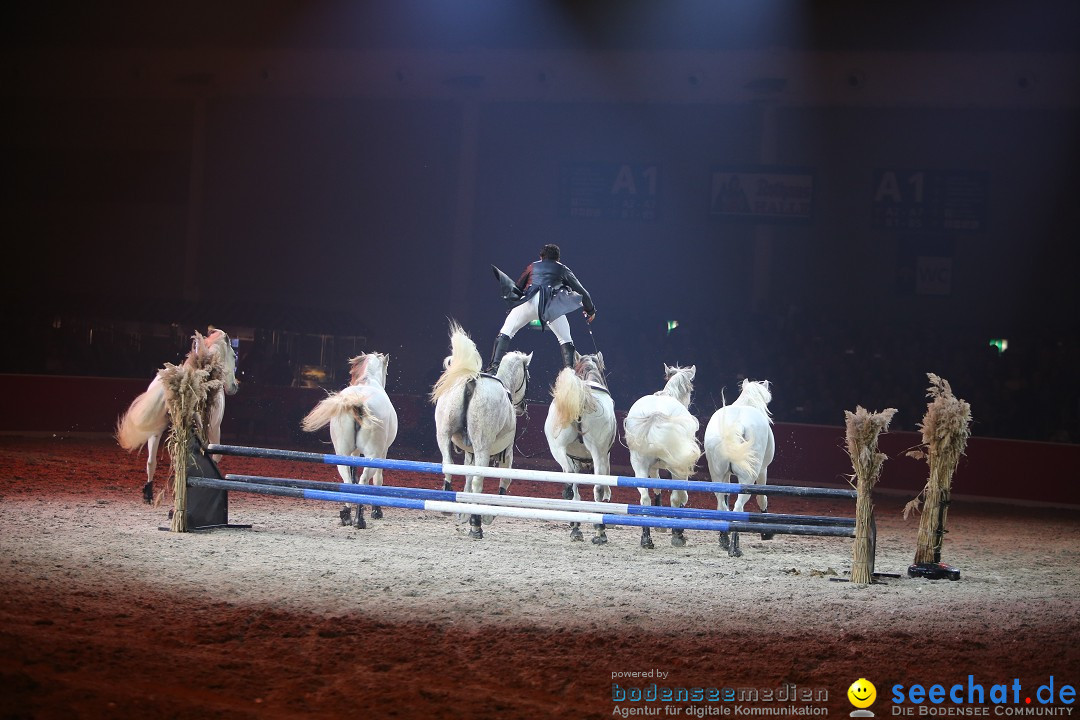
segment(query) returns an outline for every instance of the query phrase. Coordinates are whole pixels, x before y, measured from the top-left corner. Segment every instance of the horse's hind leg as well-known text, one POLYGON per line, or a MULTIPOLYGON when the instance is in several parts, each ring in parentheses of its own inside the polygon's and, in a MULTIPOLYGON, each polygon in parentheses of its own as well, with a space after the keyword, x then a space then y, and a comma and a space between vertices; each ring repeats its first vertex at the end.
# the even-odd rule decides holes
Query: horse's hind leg
MULTIPOLYGON (((466 476, 466 490, 470 492, 479 493, 483 493, 483 487, 484 475, 477 474, 466 476)), ((479 515, 471 515, 469 519, 470 528, 469 537, 475 539, 483 539, 483 533, 481 525, 483 518, 479 515)), ((488 467, 490 460, 489 455, 485 452, 477 452, 474 448, 473 457, 473 464, 479 469, 488 467)))
MULTIPOLYGON (((583 541, 583 534, 581 531, 579 522, 572 522, 570 525, 570 539, 573 541, 583 541)), ((570 488, 571 490, 571 499, 575 501, 580 501, 581 499, 578 484, 571 484, 570 488)))
MULTIPOLYGON (((631 451, 631 464, 635 472, 635 476, 639 478, 645 478, 650 477, 650 469, 648 460, 642 458, 639 454, 631 451)), ((655 546, 651 537, 651 529, 647 526, 643 526, 640 539, 640 547, 647 549, 653 549, 655 546)), ((652 506, 652 501, 651 496, 648 488, 639 488, 640 504, 644 506, 652 506)))

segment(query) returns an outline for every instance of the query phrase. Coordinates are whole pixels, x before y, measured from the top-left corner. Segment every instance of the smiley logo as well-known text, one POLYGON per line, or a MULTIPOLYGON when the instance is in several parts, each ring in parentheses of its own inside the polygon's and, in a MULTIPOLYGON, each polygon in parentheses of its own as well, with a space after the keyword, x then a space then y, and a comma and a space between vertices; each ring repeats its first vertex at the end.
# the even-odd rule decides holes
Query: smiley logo
POLYGON ((876 688, 872 683, 864 678, 860 678, 851 685, 847 692, 849 700, 854 707, 862 709, 866 708, 873 704, 876 699, 876 688))

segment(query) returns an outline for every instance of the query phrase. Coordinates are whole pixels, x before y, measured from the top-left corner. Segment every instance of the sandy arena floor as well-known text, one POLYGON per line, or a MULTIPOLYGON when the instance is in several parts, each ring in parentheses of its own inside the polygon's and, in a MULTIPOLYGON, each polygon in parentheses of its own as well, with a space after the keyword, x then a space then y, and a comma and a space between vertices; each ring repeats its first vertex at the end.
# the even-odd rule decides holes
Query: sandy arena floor
MULTIPOLYGON (((391 509, 367 531, 339 526, 337 505, 231 493, 230 521, 254 526, 185 534, 162 532, 167 510, 141 502, 144 456, 129 456, 108 440, 4 437, 0 439, 0 718, 295 718, 316 716, 426 718, 601 718, 629 705, 613 702, 613 687, 694 687, 827 690, 828 700, 814 704, 835 717, 848 716, 847 687, 862 676, 877 685, 877 716, 890 715, 892 685, 966 683, 969 673, 986 686, 1018 680, 1030 692, 1053 675, 1058 685, 1080 681, 1080 512, 954 502, 943 559, 963 570, 961 582, 899 578, 866 588, 836 581, 850 570, 850 540, 780 536, 769 542, 743 535, 744 558, 729 558, 710 533, 688 531, 689 546, 673 549, 666 534, 655 532, 656 550, 640 549, 637 529, 610 527, 607 546, 570 542, 565 524, 497 518, 478 542, 444 515, 391 509), (654 672, 651 678, 612 677, 633 672, 654 672)), ((878 498, 878 571, 904 573, 914 554, 917 521, 901 519, 902 498, 878 498)), ((335 480, 332 467, 226 457, 222 471, 335 480)), ((851 515, 843 503, 775 498, 772 511, 851 515)), ((636 704, 672 717, 730 709, 731 703, 636 704)), ((441 487, 433 476, 388 475, 387 483, 441 487)), ((553 496, 556 486, 517 482, 512 493, 553 496)), ((691 506, 710 507, 711 497, 695 493, 691 506)), ((619 490, 615 500, 636 503, 636 493, 619 490)), ((163 457, 157 479, 165 480, 168 461, 163 457)))

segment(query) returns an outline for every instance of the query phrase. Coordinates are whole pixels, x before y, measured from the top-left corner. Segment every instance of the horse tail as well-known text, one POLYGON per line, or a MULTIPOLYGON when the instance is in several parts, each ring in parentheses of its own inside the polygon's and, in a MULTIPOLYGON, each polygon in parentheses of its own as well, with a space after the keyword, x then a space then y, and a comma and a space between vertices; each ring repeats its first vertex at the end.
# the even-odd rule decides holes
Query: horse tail
POLYGON ((580 418, 586 409, 591 397, 587 384, 576 375, 572 368, 564 368, 557 377, 556 382, 552 390, 553 405, 555 410, 555 430, 560 431, 572 422, 580 418))
POLYGON ((476 388, 476 378, 465 381, 463 389, 462 403, 461 410, 459 417, 459 430, 465 438, 466 445, 472 446, 472 442, 468 432, 468 412, 470 404, 476 388))
POLYGON ((451 323, 451 354, 444 362, 445 370, 433 386, 430 396, 431 402, 435 402, 453 387, 466 380, 478 377, 482 370, 483 362, 475 344, 465 331, 456 323, 451 323))
POLYGON ((647 454, 654 455, 664 463, 673 476, 689 478, 693 473, 697 462, 701 455, 701 449, 696 437, 699 424, 696 418, 688 413, 673 416, 660 412, 654 412, 644 416, 628 416, 624 425, 627 445, 631 448, 648 448, 647 454))
POLYGON ((129 452, 137 450, 146 444, 150 438, 161 434, 167 425, 166 395, 164 386, 155 380, 145 391, 134 399, 127 410, 117 421, 115 436, 119 445, 129 452))
POLYGON ((752 442, 744 436, 745 429, 742 423, 729 420, 722 425, 720 436, 720 447, 722 452, 731 464, 734 474, 745 482, 751 484, 755 482, 760 470, 762 459, 758 453, 754 451, 752 442))
POLYGON ((352 393, 332 393, 326 398, 319 402, 301 421, 301 426, 304 431, 313 432, 325 427, 335 418, 344 414, 351 414, 358 427, 366 423, 382 425, 382 421, 368 410, 365 403, 366 398, 362 394, 352 393))

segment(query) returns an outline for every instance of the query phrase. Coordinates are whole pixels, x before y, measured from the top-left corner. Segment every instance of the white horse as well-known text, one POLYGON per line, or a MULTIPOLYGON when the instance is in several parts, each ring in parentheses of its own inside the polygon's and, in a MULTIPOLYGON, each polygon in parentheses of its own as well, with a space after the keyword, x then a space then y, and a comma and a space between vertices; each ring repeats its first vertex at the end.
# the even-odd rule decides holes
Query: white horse
MULTIPOLYGON (((772 400, 768 381, 751 381, 747 379, 742 382, 740 396, 731 404, 720 408, 713 415, 707 425, 704 436, 704 446, 712 482, 729 482, 730 475, 735 474, 738 483, 766 485, 767 468, 773 459, 775 451, 775 441, 771 426, 772 420, 767 405, 772 400)), ((729 533, 720 533, 720 545, 735 557, 741 556, 738 534, 734 531, 729 539, 729 533)), ((747 493, 739 493, 734 510, 741 513, 751 495, 747 493)), ((716 493, 719 510, 728 510, 727 493, 716 493)), ((761 512, 767 512, 768 498, 763 494, 756 497, 761 512)), ((762 540, 773 538, 773 533, 762 533, 762 540)))
MULTIPOLYGON (((591 472, 597 475, 610 475, 610 449, 614 442, 617 426, 613 403, 604 375, 603 355, 598 352, 594 355, 576 355, 574 368, 564 368, 557 377, 545 424, 545 433, 550 451, 564 472, 591 472)), ((609 486, 593 485, 593 498, 598 502, 610 502, 611 490, 609 486)), ((597 524, 592 543, 597 544, 607 543, 607 538, 604 524, 597 524)), ((564 497, 580 500, 579 486, 574 482, 564 488, 564 497)), ((583 540, 579 523, 571 523, 571 540, 583 540)))
MULTIPOLYGON (((131 453, 146 445, 148 452, 146 466, 147 480, 143 488, 144 501, 150 504, 153 500, 153 483, 161 440, 169 421, 166 404, 166 389, 159 371, 145 392, 136 397, 117 423, 115 436, 120 446, 131 453)), ((194 365, 200 355, 211 358, 211 363, 220 363, 223 387, 207 400, 209 411, 209 422, 206 431, 207 443, 219 443, 225 404, 225 395, 233 395, 238 391, 239 384, 236 378, 236 355, 229 337, 224 331, 211 327, 206 338, 196 332, 192 339, 192 348, 185 360, 184 365, 194 365)), ((214 455, 215 462, 220 461, 220 455, 214 455)))
MULTIPOLYGON (((385 390, 389 355, 373 352, 359 355, 350 359, 350 386, 337 393, 333 393, 317 404, 301 422, 302 429, 311 433, 329 424, 335 454, 385 459, 398 431, 398 419, 396 411, 385 390)), ((358 480, 355 467, 338 465, 337 469, 344 482, 351 483, 383 485, 383 469, 365 468, 358 480)), ((346 503, 339 513, 342 525, 354 525, 358 528, 366 528, 362 505, 355 504, 355 519, 351 516, 354 504, 346 503)), ((372 505, 371 519, 380 519, 382 514, 381 506, 372 505)))
MULTIPOLYGON (((451 323, 451 355, 444 360, 444 371, 433 386, 430 399, 435 403, 436 439, 444 464, 452 464, 451 445, 464 452, 464 464, 480 467, 511 467, 518 416, 524 413, 529 375, 527 370, 533 355, 515 351, 509 352, 502 358, 495 376, 481 373, 482 359, 473 341, 457 323, 451 323)), ((464 492, 483 493, 483 474, 466 476, 464 492)), ((481 517, 473 514, 470 518, 470 537, 482 539, 481 517)), ((499 494, 505 494, 511 480, 501 479, 499 494)), ((451 490, 451 476, 444 475, 444 489, 451 490)), ((491 522, 491 516, 484 516, 484 522, 491 522)))
MULTIPOLYGON (((628 412, 624 422, 625 437, 635 475, 640 478, 659 478, 659 469, 666 469, 673 479, 687 480, 693 473, 701 452, 696 436, 700 423, 688 410, 691 399, 696 368, 669 367, 664 365, 666 384, 662 391, 641 398, 634 403, 628 412)), ((670 493, 670 507, 682 507, 687 503, 688 495, 687 491, 677 490, 670 493)), ((643 548, 654 548, 649 527, 643 527, 640 543, 643 548)), ((672 529, 672 546, 680 547, 686 545, 682 529, 672 529)), ((641 505, 652 505, 649 489, 639 488, 641 505)), ((659 502, 660 490, 655 493, 659 502)))

